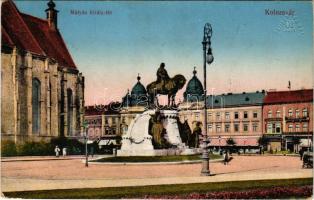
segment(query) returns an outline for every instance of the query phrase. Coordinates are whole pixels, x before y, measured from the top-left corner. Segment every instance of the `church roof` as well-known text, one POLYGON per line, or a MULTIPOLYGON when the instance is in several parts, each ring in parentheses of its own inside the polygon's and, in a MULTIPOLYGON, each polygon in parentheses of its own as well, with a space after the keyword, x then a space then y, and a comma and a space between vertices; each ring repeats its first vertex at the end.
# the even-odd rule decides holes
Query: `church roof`
POLYGON ((49 57, 55 59, 61 66, 65 67, 76 68, 76 66, 68 50, 58 29, 54 30, 49 27, 47 20, 41 19, 30 15, 24 14, 19 11, 15 5, 12 0, 8 0, 2 3, 2 11, 1 15, 2 19, 2 24, 1 28, 2 32, 2 45, 5 45, 11 47, 17 46, 20 49, 28 51, 32 53, 49 57))
POLYGON ((219 95, 211 95, 207 96, 207 107, 210 108, 215 108, 232 107, 251 106, 255 106, 262 105, 265 94, 264 92, 254 92, 248 93, 242 92, 244 93, 239 93, 233 94, 231 93, 219 95))

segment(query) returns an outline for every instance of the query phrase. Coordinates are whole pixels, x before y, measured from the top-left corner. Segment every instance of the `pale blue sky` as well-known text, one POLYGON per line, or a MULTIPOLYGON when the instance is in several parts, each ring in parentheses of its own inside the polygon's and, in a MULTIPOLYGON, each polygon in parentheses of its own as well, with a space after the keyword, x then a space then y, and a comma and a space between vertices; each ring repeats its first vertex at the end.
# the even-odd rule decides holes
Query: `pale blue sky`
MULTIPOLYGON (((213 28, 212 46, 214 57, 214 61, 208 69, 208 88, 213 88, 214 93, 219 94, 229 92, 247 92, 265 89, 285 90, 290 79, 292 84, 292 89, 308 88, 312 87, 312 2, 249 2, 245 1, 239 2, 194 2, 190 1, 180 2, 146 2, 142 1, 132 2, 75 1, 56 1, 56 7, 59 11, 58 25, 71 54, 78 68, 86 76, 86 104, 102 103, 112 100, 120 100, 128 88, 131 89, 136 82, 137 73, 141 74, 144 86, 156 79, 156 70, 161 62, 165 62, 169 75, 182 74, 189 80, 192 76, 193 66, 197 66, 199 78, 202 82, 202 47, 203 27, 206 22, 211 23, 213 28), (70 10, 84 10, 88 12, 92 10, 111 10, 113 15, 71 15, 70 10), (270 16, 265 14, 265 9, 294 10, 294 16, 270 16)), ((20 11, 40 17, 45 18, 46 1, 15 1, 20 11)), ((182 98, 182 90, 177 97, 182 98)))

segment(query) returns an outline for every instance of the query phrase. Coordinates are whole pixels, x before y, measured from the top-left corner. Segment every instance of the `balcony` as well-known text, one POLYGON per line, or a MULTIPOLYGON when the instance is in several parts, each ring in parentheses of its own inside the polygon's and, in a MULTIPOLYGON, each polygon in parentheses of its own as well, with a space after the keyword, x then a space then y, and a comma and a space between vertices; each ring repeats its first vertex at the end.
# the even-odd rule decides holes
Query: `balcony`
POLYGON ((309 117, 296 117, 290 116, 292 117, 285 117, 286 122, 308 122, 309 121, 309 117))
POLYGON ((312 131, 306 132, 308 131, 297 132, 293 131, 295 132, 284 132, 281 134, 288 135, 311 135, 314 133, 312 131))
POLYGON ((282 121, 282 118, 277 117, 274 117, 270 118, 266 118, 265 121, 282 121))

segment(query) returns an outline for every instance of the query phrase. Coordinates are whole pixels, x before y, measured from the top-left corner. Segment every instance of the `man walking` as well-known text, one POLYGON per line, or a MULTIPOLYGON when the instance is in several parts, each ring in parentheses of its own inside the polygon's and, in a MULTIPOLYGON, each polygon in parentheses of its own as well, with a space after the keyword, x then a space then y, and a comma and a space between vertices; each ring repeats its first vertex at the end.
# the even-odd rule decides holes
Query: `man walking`
POLYGON ((56 145, 54 152, 55 150, 56 157, 59 157, 60 148, 57 146, 56 145))

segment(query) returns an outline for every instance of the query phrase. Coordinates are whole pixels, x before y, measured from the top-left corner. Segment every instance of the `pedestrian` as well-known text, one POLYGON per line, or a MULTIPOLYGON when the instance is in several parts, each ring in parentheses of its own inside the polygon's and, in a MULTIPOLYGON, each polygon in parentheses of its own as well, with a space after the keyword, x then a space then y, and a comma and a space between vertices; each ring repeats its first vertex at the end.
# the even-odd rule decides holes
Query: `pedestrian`
POLYGON ((91 150, 91 155, 93 159, 94 153, 94 147, 92 145, 91 150))
POLYGON ((60 148, 57 146, 56 145, 54 152, 55 150, 56 157, 59 157, 60 148))
POLYGON ((304 153, 303 149, 300 149, 299 152, 300 156, 300 160, 302 160, 303 154, 304 153))
POLYGON ((224 151, 224 165, 227 165, 229 160, 228 151, 224 151))
POLYGON ((62 150, 63 157, 65 157, 67 153, 66 154, 66 150, 68 149, 64 148, 62 150))

